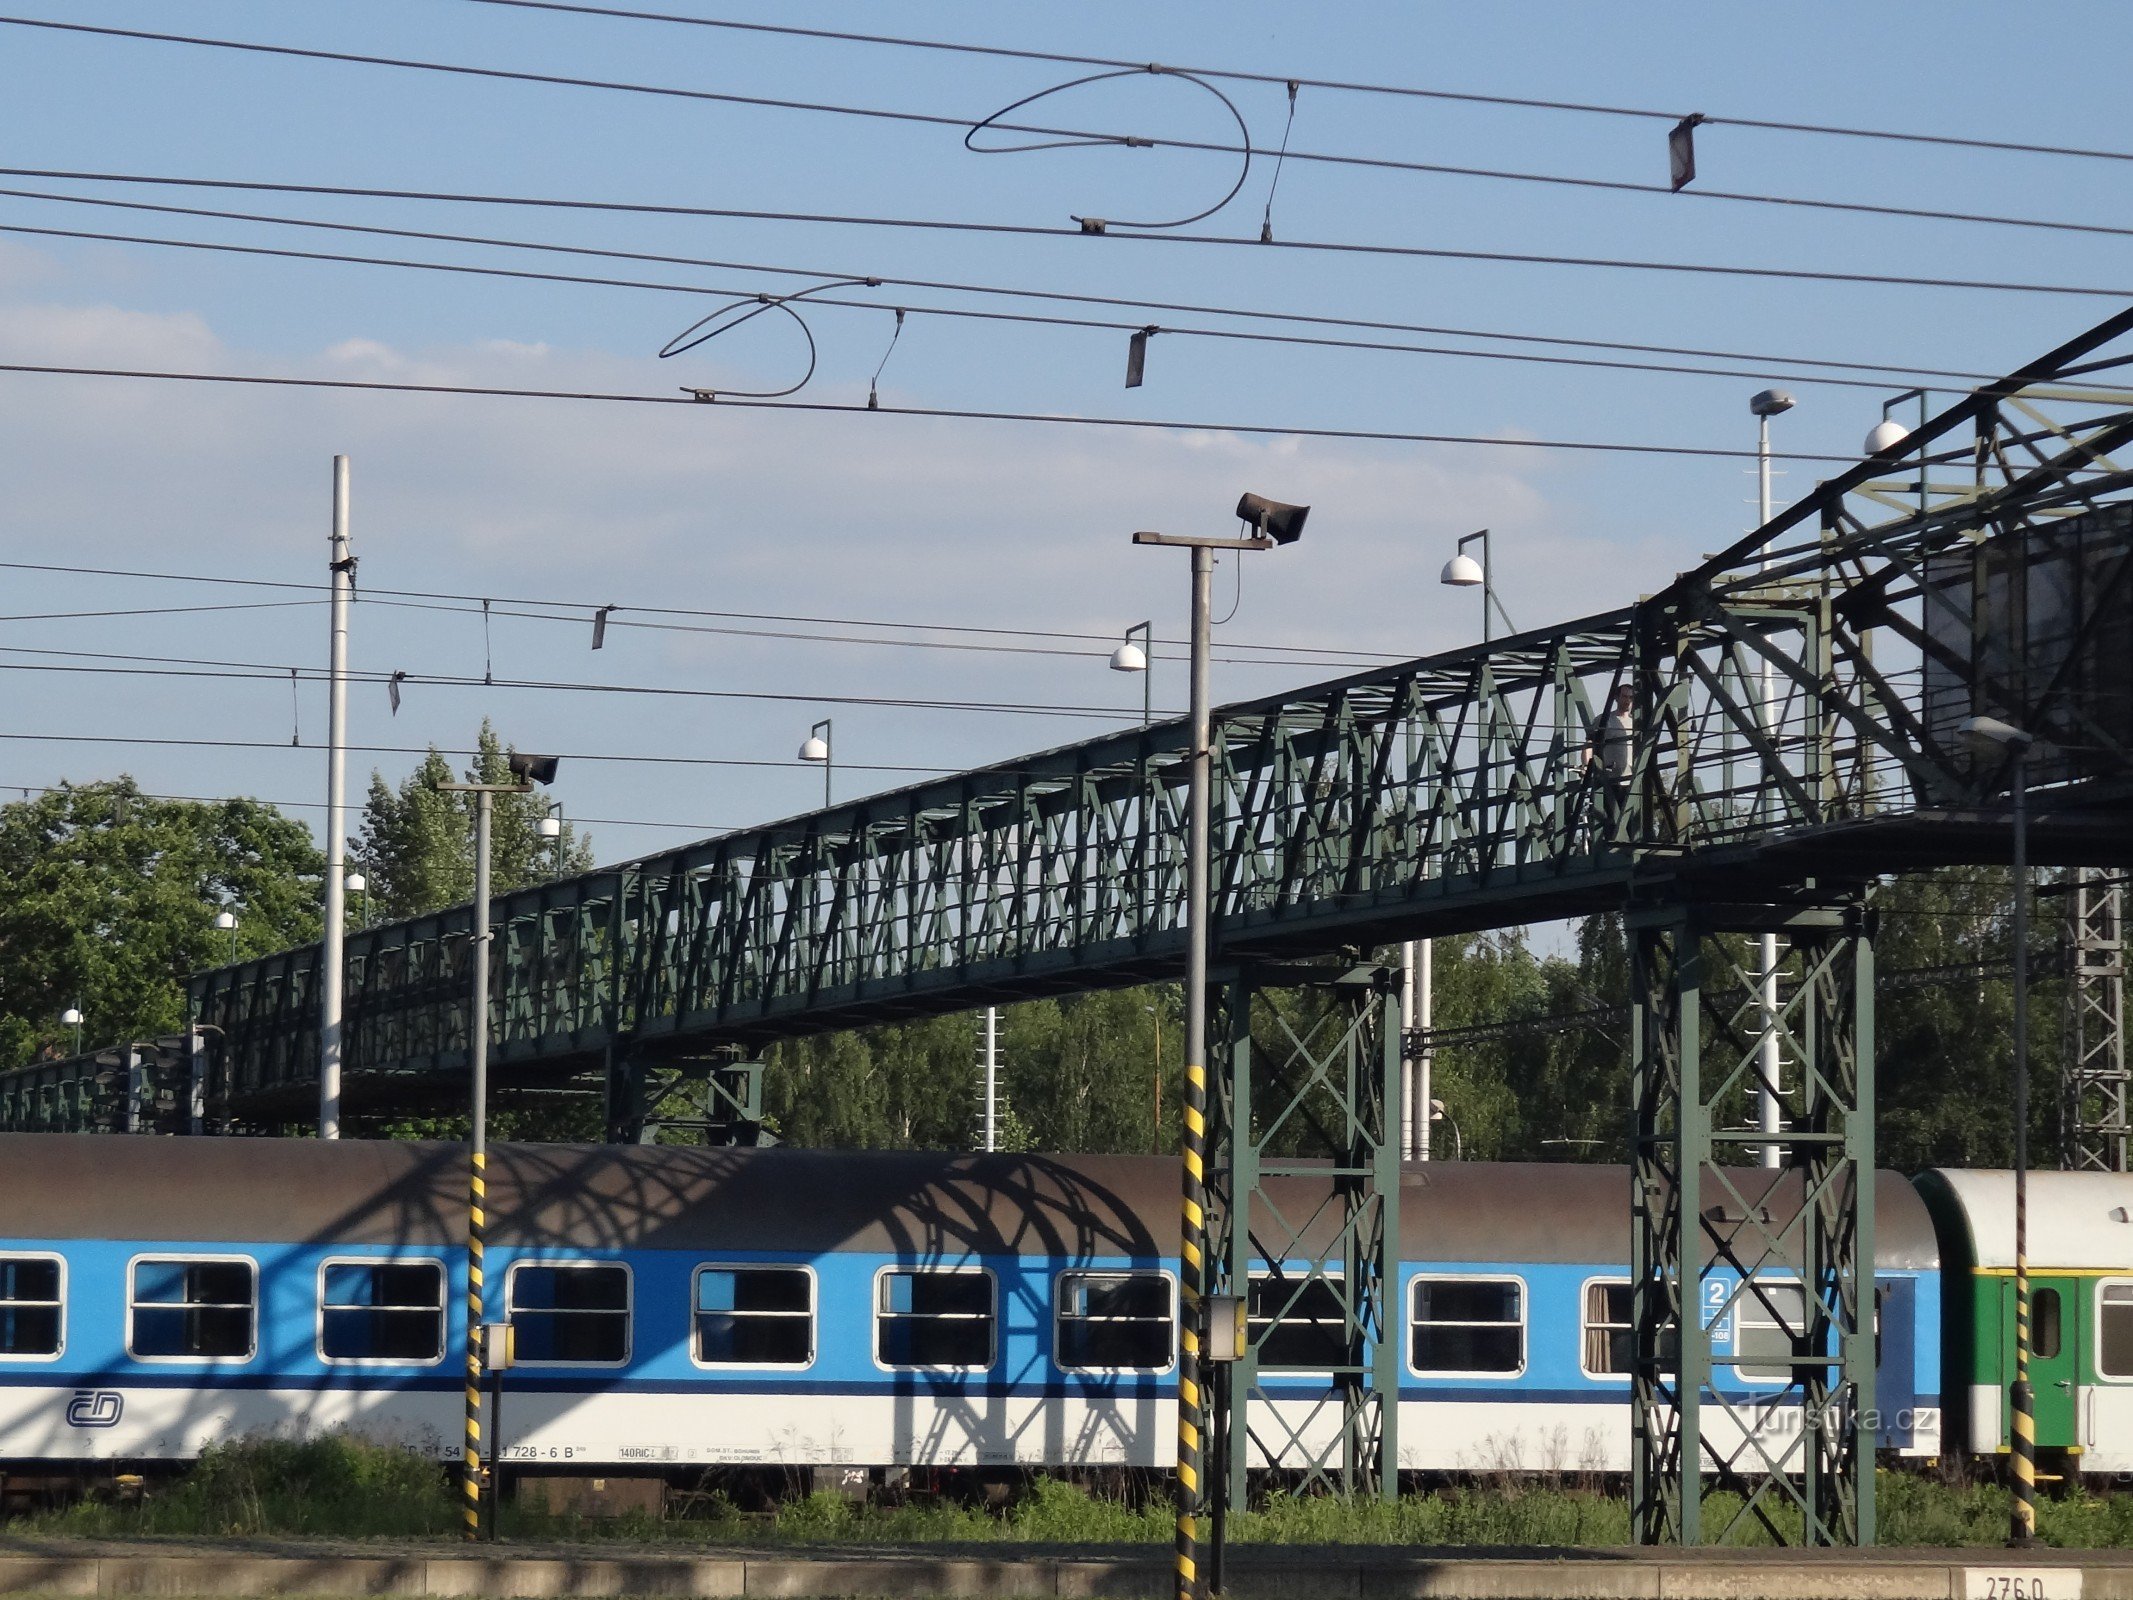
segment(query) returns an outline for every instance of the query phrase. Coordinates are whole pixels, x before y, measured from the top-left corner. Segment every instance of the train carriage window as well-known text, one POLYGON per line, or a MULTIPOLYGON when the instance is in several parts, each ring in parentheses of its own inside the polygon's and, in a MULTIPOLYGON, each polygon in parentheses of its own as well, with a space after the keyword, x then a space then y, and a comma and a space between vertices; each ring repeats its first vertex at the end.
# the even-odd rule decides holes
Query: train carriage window
POLYGON ((1062 1371, 1164 1371, 1172 1364, 1175 1329, 1174 1289, 1170 1278, 1161 1273, 1068 1272, 1058 1277, 1055 1362, 1062 1371))
POLYGON ((2098 1330, 2096 1368, 2100 1377, 2133 1381, 2133 1280, 2098 1285, 2098 1330))
POLYGON ((445 1355, 445 1273, 442 1263, 431 1261, 329 1261, 320 1268, 319 1355, 327 1362, 435 1363, 445 1355))
POLYGON ((629 1268, 621 1264, 520 1262, 511 1267, 506 1286, 507 1318, 514 1328, 515 1360, 520 1365, 623 1365, 629 1360, 631 1345, 631 1282, 629 1268))
POLYGON ((131 1266, 128 1351, 134 1358, 147 1360, 249 1360, 256 1349, 257 1267, 250 1259, 157 1257, 137 1259, 131 1266))
POLYGON ((696 1271, 693 1315, 695 1360, 702 1365, 806 1367, 814 1360, 814 1278, 807 1269, 795 1267, 704 1267, 696 1271))
POLYGON ((0 1358, 31 1359, 58 1356, 63 1345, 63 1262, 56 1256, 0 1256, 0 1358))
POLYGON ((1410 1365, 1416 1373, 1516 1375, 1525 1367, 1524 1286, 1516 1279, 1451 1279, 1417 1278, 1411 1288, 1410 1365))
POLYGON ((975 1371, 991 1367, 994 1357, 995 1305, 991 1272, 944 1269, 888 1269, 877 1275, 876 1360, 886 1368, 957 1368, 975 1371))
POLYGON ((2040 1288, 2035 1292, 2032 1318, 2033 1328, 2032 1351, 2037 1358, 2046 1359, 2059 1357, 2062 1348, 2063 1324, 2061 1292, 2055 1288, 2040 1288))
POLYGON ((1252 1278, 1248 1298, 1248 1337, 1261 1370, 1323 1371, 1351 1365, 1341 1290, 1329 1279, 1297 1273, 1278 1275, 1270 1273, 1252 1278))
POLYGON ((1803 1291, 1798 1283, 1766 1283, 1744 1289, 1735 1301, 1735 1371, 1745 1381, 1790 1383, 1796 1374, 1792 1364, 1797 1338, 1805 1333, 1806 1313, 1803 1291))
POLYGON ((1631 1285, 1625 1280, 1591 1282, 1585 1286, 1582 1322, 1581 1365, 1588 1375, 1626 1375, 1631 1371, 1633 1360, 1631 1285))
MULTIPOLYGON (((1583 1289, 1580 1365, 1587 1376, 1630 1376, 1634 1363, 1634 1332, 1632 1290, 1627 1279, 1589 1281, 1583 1289)), ((1661 1358, 1670 1365, 1678 1361, 1678 1330, 1670 1324, 1661 1330, 1661 1358)))

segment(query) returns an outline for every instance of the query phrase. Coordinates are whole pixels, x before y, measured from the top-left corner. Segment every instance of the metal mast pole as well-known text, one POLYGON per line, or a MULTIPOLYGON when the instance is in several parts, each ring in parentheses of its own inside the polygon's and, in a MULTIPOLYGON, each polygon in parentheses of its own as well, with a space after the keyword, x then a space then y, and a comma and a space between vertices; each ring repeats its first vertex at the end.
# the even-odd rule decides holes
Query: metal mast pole
MULTIPOLYGON (((1759 967, 1758 978, 1761 1037, 1758 1049, 1757 1126, 1767 1136, 1760 1149, 1760 1166, 1774 1168, 1781 1166, 1782 1152, 1776 1137, 1783 1127, 1780 1075, 1781 1060, 1778 1023, 1778 988, 1779 938, 1773 931, 1759 936, 1759 967)), ((1758 416, 1758 442, 1759 528, 1768 525, 1772 515, 1771 464, 1768 414, 1758 416)), ((1765 730, 1776 739, 1772 669, 1767 657, 1760 663, 1760 716, 1765 730)), ((1769 557, 1767 547, 1761 553, 1760 570, 1768 571, 1769 557)))
POLYGON ((483 1363, 485 1194, 490 916, 490 851, 492 796, 487 786, 476 788, 475 878, 473 912, 472 989, 468 1019, 470 1090, 467 1325, 464 1456, 463 1465, 463 1536, 470 1541, 480 1538, 482 1498, 481 1380, 483 1363))
POLYGON ((2012 969, 2013 973, 2015 1221, 2015 1377, 2010 1397, 2012 1462, 2014 1483, 2010 1543, 2022 1548, 2036 1543, 2034 1397, 2030 1381, 2031 1313, 2027 1249, 2027 1204, 2029 1087, 2027 999, 2028 879, 2026 828, 2026 783, 2027 743, 2014 750, 2012 765, 2012 812, 2014 899, 2012 969))
POLYGON ((1416 1097, 1417 1053, 1414 1045, 1416 1022, 1416 941, 1408 940, 1401 944, 1400 1024, 1401 1032, 1401 1111, 1402 1121, 1400 1147, 1402 1160, 1414 1159, 1416 1150, 1418 1109, 1416 1097))
POLYGON ((1183 1178, 1180 1280, 1182 1307, 1179 1367, 1176 1573, 1178 1600, 1193 1600, 1199 1590, 1198 1539, 1204 1414, 1201 1350, 1206 1282, 1205 1139, 1208 1104, 1206 1038, 1210 895, 1209 888, 1211 743, 1209 678, 1212 551, 1202 543, 1191 547, 1190 745, 1187 874, 1187 969, 1184 999, 1185 1102, 1182 1134, 1183 1178))
POLYGON ((1417 1027, 1421 1037, 1415 1053, 1416 1126, 1415 1159, 1426 1162, 1432 1159, 1434 1098, 1433 1093, 1433 1044, 1430 1039, 1433 1026, 1433 941, 1423 940, 1418 944, 1417 983, 1417 1027))
POLYGON ((331 619, 325 898, 322 947, 318 1134, 321 1139, 339 1138, 343 1046, 346 818, 347 664, 349 605, 353 592, 355 563, 349 551, 349 458, 339 454, 333 458, 330 549, 331 619))
POLYGON ((989 1153, 997 1150, 997 1008, 988 1006, 985 1011, 983 1041, 983 1149, 989 1153))

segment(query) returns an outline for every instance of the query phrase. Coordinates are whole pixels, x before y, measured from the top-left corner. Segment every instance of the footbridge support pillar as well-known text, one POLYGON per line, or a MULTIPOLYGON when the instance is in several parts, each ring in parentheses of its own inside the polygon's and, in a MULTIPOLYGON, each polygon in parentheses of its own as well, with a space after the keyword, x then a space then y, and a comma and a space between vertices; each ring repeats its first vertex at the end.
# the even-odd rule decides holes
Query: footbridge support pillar
POLYGON ((1209 1037, 1218 1041, 1213 1149, 1208 1179, 1216 1295, 1242 1297, 1249 1313, 1242 1359, 1215 1367, 1217 1491, 1227 1504, 1242 1505, 1253 1468, 1273 1469, 1302 1488, 1390 1499, 1398 1488, 1397 1402, 1402 1318, 1398 1307, 1401 1036, 1397 970, 1368 964, 1336 965, 1255 964, 1230 973, 1209 1037))
POLYGON ((1643 1544, 1723 1544, 1742 1524, 1760 1524, 1779 1544, 1866 1545, 1874 1542, 1874 1039, 1872 918, 1862 894, 1756 905, 1654 905, 1632 911, 1632 1271, 1624 1305, 1609 1306, 1607 1284, 1587 1287, 1586 1327, 1627 1326, 1628 1351, 1588 1351, 1604 1367, 1626 1364, 1632 1384, 1633 1528, 1643 1544), (1754 941, 1763 932, 1781 933, 1788 950, 1774 1025, 1792 1081, 1777 1084, 1784 1115, 1784 1166, 1774 1170, 1754 1164, 1763 1135, 1753 1109, 1764 1026, 1754 941))

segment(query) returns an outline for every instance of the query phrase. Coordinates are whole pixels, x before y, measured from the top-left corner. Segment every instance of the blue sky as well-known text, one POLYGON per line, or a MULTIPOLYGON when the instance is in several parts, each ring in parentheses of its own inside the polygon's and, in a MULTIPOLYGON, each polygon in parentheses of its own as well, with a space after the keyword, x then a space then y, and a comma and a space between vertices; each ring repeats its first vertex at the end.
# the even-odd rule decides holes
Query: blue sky
MULTIPOLYGON (((1315 506, 1305 541, 1254 566, 1224 638, 1324 651, 1420 653, 1474 637, 1476 598, 1434 581, 1458 533, 1495 528, 1504 603, 1527 626, 1631 601, 1753 520, 1743 461, 835 415, 290 392, 0 375, 0 559, 314 582, 323 575, 330 456, 354 457, 356 546, 366 587, 595 604, 643 605, 1109 635, 1146 616, 1175 639, 1185 591, 1181 561, 1127 545, 1134 527, 1220 530, 1243 488, 1315 506)), ((1114 149, 972 156, 954 130, 0 28, 0 140, 8 165, 1049 225, 1196 211, 1229 185, 1234 157, 1114 149)), ((2000 7, 1215 6, 748 5, 669 0, 656 9, 1325 78, 2104 147, 2123 146, 2119 60, 2110 8, 2062 5, 2033 27, 2000 7)), ((1517 332, 1998 372, 2108 314, 2119 300, 1345 256, 1310 251, 252 196, 237 209, 872 275, 918 277, 1517 332)), ((487 651, 497 676, 796 695, 773 702, 416 685, 396 718, 376 685, 354 692, 357 744, 462 746, 485 715, 522 748, 763 761, 731 769, 567 760, 558 794, 608 861, 812 805, 821 774, 790 759, 815 717, 835 717, 840 797, 898 781, 885 767, 952 768, 1066 742, 1138 716, 1140 683, 1104 670, 1105 644, 1068 641, 1062 656, 617 629, 593 656, 588 626, 492 616, 487 651), (837 694, 1077 705, 1085 718, 833 705, 837 694)), ((653 352, 715 300, 0 234, 0 360, 671 393, 681 384, 774 389, 797 375, 799 336, 773 316, 676 362, 653 352)), ((880 378, 884 404, 1730 448, 1753 445, 1748 394, 1786 380, 1801 404, 1777 424, 1780 449, 1845 455, 1880 414, 1879 391, 1792 383, 1781 361, 1737 362, 1754 377, 1691 377, 1157 337, 1143 389, 1123 390, 1124 335, 911 316, 880 378)), ((2133 287, 2129 240, 1288 163, 1271 211, 1276 237, 2133 287)), ((1072 69, 429 0, 25 0, 22 15, 978 118, 1072 69)), ((151 791, 320 800, 325 694, 286 683, 14 671, 0 733, 266 741, 259 751, 0 740, 0 786, 133 774, 151 791)), ((1713 128, 1698 138, 1702 187, 2118 224, 2128 218, 2133 165, 1713 128)), ((1665 177, 1665 123, 1302 91, 1294 147, 1647 182, 1665 177)), ((323 606, 0 625, 0 645, 321 666, 323 606)), ((1134 77, 1031 107, 1042 120, 1170 137, 1222 138, 1227 114, 1190 83, 1134 77)), ((821 358, 807 398, 862 402, 898 307, 989 302, 886 287, 807 315, 821 358)), ((482 674, 479 610, 356 610, 353 659, 366 670, 482 674)), ((300 596, 7 571, 5 616, 300 596)), ((0 198, 0 223, 336 249, 277 229, 0 198)), ((1239 198, 1193 231, 1257 239, 1271 168, 1257 161, 1239 198)), ((633 267, 621 275, 754 292, 808 281, 749 272, 633 267)), ((1287 104, 1280 85, 1228 87, 1258 143, 1279 143, 1287 104)), ((1329 675, 1315 667, 1221 665, 1224 698, 1329 675)), ((369 253, 558 267, 470 246, 352 242, 369 253)), ((137 197, 124 187, 4 180, 6 187, 137 197)), ((1158 662, 1158 707, 1182 699, 1182 670, 1158 662)), ((396 778, 413 756, 355 759, 396 778)))

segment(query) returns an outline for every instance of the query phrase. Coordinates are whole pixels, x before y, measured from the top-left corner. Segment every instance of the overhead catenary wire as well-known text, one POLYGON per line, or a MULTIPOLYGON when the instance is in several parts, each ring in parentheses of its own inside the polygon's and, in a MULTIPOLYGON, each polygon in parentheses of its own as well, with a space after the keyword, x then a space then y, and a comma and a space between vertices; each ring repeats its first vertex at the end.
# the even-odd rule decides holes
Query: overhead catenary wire
MULTIPOLYGON (((323 801, 270 800, 248 795, 201 795, 135 790, 142 799, 214 806, 237 804, 257 804, 283 811, 300 810, 323 811, 329 808, 323 801)), ((734 831, 738 825, 570 815, 565 820, 572 826, 604 826, 663 829, 689 832, 705 836, 734 831)), ((28 796, 87 792, 114 786, 113 779, 38 785, 0 784, 0 801, 10 792, 28 796)), ((352 862, 359 870, 362 863, 352 862)))
MULTIPOLYGON (((887 46, 1074 66, 1149 69, 1151 64, 1116 58, 713 17, 588 4, 578 0, 470 0, 474 3, 588 17, 691 25, 710 29, 887 46)), ((1273 85, 1288 83, 1332 91, 1656 121, 1676 122, 1685 114, 1681 109, 1648 108, 1304 76, 1292 71, 1257 72, 1187 64, 1169 64, 1169 69, 1208 78, 1273 85)), ((2133 151, 1734 116, 1722 114, 1700 114, 1704 125, 2009 152, 2133 162, 2133 151)))
POLYGON ((323 598, 315 600, 299 600, 102 609, 25 613, 0 615, 0 624, 30 622, 95 620, 150 617, 156 618, 205 613, 244 612, 307 607, 326 603, 323 598))
MULTIPOLYGON (((243 740, 198 736, 16 732, 0 730, 0 742, 114 745, 149 748, 172 748, 285 752, 295 749, 315 752, 324 747, 316 742, 293 747, 280 739, 243 740)), ((553 751, 558 759, 574 762, 690 767, 800 770, 793 760, 575 751, 553 751)), ((436 746, 348 744, 351 753, 415 756, 439 755, 475 759, 482 753, 477 749, 436 746)), ((839 771, 903 774, 926 778, 947 776, 954 768, 839 760, 839 771)))
MULTIPOLYGON (((807 289, 779 297, 730 286, 693 285, 604 276, 212 241, 0 222, 0 234, 118 243, 324 264, 350 265, 729 299, 729 303, 694 323, 659 352, 662 358, 683 353, 765 311, 780 310, 795 322, 807 344, 808 364, 800 380, 775 390, 719 389, 720 398, 780 398, 803 389, 817 368, 817 348, 811 329, 789 303, 805 296, 811 305, 843 309, 894 310, 899 333, 905 314, 951 319, 1133 333, 1136 325, 1122 321, 947 306, 884 306, 877 302, 831 297, 807 289), (700 328, 737 310, 745 314, 691 340, 700 328)), ((1712 378, 1739 379, 1887 391, 1891 381, 1771 368, 1726 368, 1521 351, 1487 350, 1252 330, 1163 325, 1165 336, 1364 352, 1482 360, 1712 378)), ((165 207, 0 189, 0 195, 101 204, 246 221, 428 238, 484 246, 615 257, 635 254, 607 249, 463 236, 421 234, 414 231, 217 212, 204 208, 165 207)), ((1891 376, 1929 377, 1933 374, 1900 374, 1890 368, 1891 376)))
MULTIPOLYGON (((1123 714, 1116 708, 1027 702, 958 700, 917 697, 708 688, 683 685, 611 684, 406 671, 356 670, 344 674, 350 682, 533 691, 829 705, 1114 721, 1123 714)), ((293 688, 299 680, 326 681, 326 670, 270 663, 0 645, 0 654, 67 658, 29 662, 0 661, 0 671, 44 671, 107 675, 278 682, 286 675, 293 688)))
MULTIPOLYGON (((645 83, 226 38, 2 15, 0 25, 324 62, 708 103, 966 130, 988 127, 1067 143, 1244 156, 1246 169, 1218 205, 1173 223, 1121 224, 1124 236, 1153 236, 1154 231, 1196 222, 1218 210, 1242 188, 1252 155, 1272 153, 1252 144, 1247 128, 1243 144, 1017 123, 952 114, 645 83)), ((1700 187, 1678 191, 1696 199, 2027 229, 2117 234, 2130 231, 2113 225, 1942 210, 1801 196, 1762 194, 1700 187)), ((1287 149, 1287 161, 1423 175, 1473 178, 1679 198, 1670 185, 1426 162, 1383 156, 1287 149)), ((1192 79, 1203 75, 1163 64, 1131 63, 1098 77, 1142 73, 1192 79)), ((1011 109, 1075 85, 1062 83, 1015 102, 1011 109)))
MULTIPOLYGON (((1106 653, 1117 644, 1117 633, 864 617, 844 617, 805 613, 751 612, 628 601, 609 605, 609 627, 648 626, 624 619, 627 614, 953 633, 999 638, 1060 640, 1100 645, 1106 653)), ((325 592, 325 584, 309 581, 55 563, 0 560, 0 570, 215 586, 325 592)), ((486 598, 499 606, 544 608, 556 619, 582 625, 589 609, 583 601, 530 596, 395 588, 366 583, 359 595, 360 602, 409 601, 458 602, 473 608, 486 598)), ((1223 650, 1259 652, 1278 657, 1334 655, 1322 647, 1223 640, 1223 650)), ((1411 652, 1338 651, 1347 659, 1393 662, 1411 659, 1411 652)), ((319 601, 297 601, 278 604, 315 604, 319 601)), ((1276 660, 1268 664, 1303 664, 1276 660)))
MULTIPOLYGON (((545 389, 523 386, 423 383, 34 363, 0 363, 0 372, 41 376, 81 377, 371 393, 544 400, 660 406, 711 404, 724 409, 1108 428, 1164 432, 1232 434, 1257 437, 1308 438, 1380 443, 1435 444, 1731 460, 1757 460, 1756 450, 1611 441, 1547 439, 1286 425, 1097 416, 988 409, 792 400, 715 399, 709 395, 661 395, 618 391, 545 389)), ((1771 460, 1852 466, 1854 457, 1800 452, 1772 452, 1771 460)))
MULTIPOLYGON (((2018 280, 1986 279, 1677 261, 1652 258, 1586 256, 1545 252, 1514 252, 1374 242, 1281 238, 1265 241, 1252 237, 1171 231, 1113 229, 1099 236, 1107 240, 1392 258, 1679 274, 1784 281, 2119 299, 2133 297, 2133 288, 2018 280)), ((700 206, 645 207, 646 212, 737 220, 1029 238, 1087 239, 1092 236, 1077 228, 1040 224, 700 206)), ((504 204, 560 204, 547 201, 499 201, 504 204)))
MULTIPOLYGON (((15 197, 54 200, 65 198, 84 204, 451 243, 484 244, 597 258, 844 281, 877 281, 886 286, 1125 309, 1138 313, 1134 320, 1109 327, 1140 327, 1147 313, 1179 313, 1249 321, 1622 352, 1883 374, 1911 380, 1941 378, 1970 383, 1989 381, 1999 374, 1894 362, 1881 362, 1474 328, 1312 312, 1284 311, 901 276, 522 240, 501 241, 485 236, 287 217, 214 208, 163 207, 84 196, 62 197, 43 191, 6 190, 15 197)), ((123 173, 77 169, 0 167, 0 177, 342 198, 410 200, 427 203, 551 209, 621 215, 682 216, 726 215, 699 208, 658 203, 123 173)))
MULTIPOLYGON (((607 619, 606 628, 784 641, 1092 660, 1104 660, 1116 646, 1116 635, 1093 636, 1089 648, 960 640, 937 640, 871 635, 805 633, 783 630, 636 620, 619 614, 631 608, 617 606, 607 619)), ((1268 667, 1308 667, 1343 669, 1408 658, 1392 652, 1355 653, 1308 651, 1308 647, 1273 647, 1299 652, 1277 657, 1230 655, 1218 651, 1210 659, 1223 664, 1268 667)), ((569 612, 521 610, 498 604, 494 616, 584 627, 586 610, 581 604, 569 612)), ((470 606, 445 602, 374 600, 374 604, 392 608, 472 615, 470 606)), ((1169 653, 1156 653, 1151 659, 1185 663, 1190 653, 1181 647, 1169 653)))

